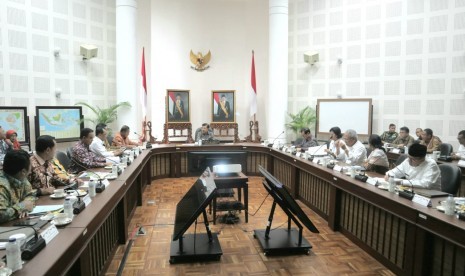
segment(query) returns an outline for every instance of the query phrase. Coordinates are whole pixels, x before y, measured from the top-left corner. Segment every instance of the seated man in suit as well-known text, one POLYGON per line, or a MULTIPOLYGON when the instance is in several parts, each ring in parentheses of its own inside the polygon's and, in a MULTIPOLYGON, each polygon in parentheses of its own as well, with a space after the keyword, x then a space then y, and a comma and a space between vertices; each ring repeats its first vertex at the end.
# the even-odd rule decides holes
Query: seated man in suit
POLYGON ((51 161, 55 158, 56 152, 56 142, 52 136, 46 135, 42 135, 37 138, 35 148, 36 152, 30 157, 31 167, 31 172, 28 177, 28 179, 33 188, 37 190, 37 196, 54 194, 53 193, 56 186, 62 186, 70 183, 71 179, 62 179, 56 175, 51 161))
POLYGON ((35 192, 27 179, 27 177, 31 169, 30 164, 29 154, 21 149, 16 151, 10 151, 5 155, 3 167, 3 171, 0 171, 0 224, 17 218, 22 218, 27 216, 27 213, 33 210, 35 203, 35 192))
POLYGON ((365 147, 359 140, 358 142, 358 137, 356 131, 351 129, 347 129, 342 138, 336 146, 343 150, 345 154, 346 158, 346 162, 349 161, 352 165, 356 165, 363 166, 364 162, 367 157, 367 152, 365 147))
POLYGON ((415 141, 415 139, 410 135, 409 134, 409 128, 405 126, 400 128, 400 132, 398 137, 392 142, 392 146, 399 148, 403 148, 405 146, 410 147, 415 141))
POLYGON ((380 135, 380 137, 383 143, 391 143, 398 137, 398 133, 396 131, 396 125, 392 123, 389 126, 389 130, 384 132, 380 135))
POLYGON ((80 141, 75 144, 72 149, 72 158, 70 166, 70 170, 73 172, 78 172, 86 170, 88 168, 94 168, 103 167, 107 165, 111 165, 111 163, 107 163, 105 157, 97 155, 91 151, 89 147, 92 142, 94 137, 94 133, 92 129, 88 128, 82 128, 80 135, 80 141))
POLYGON ((465 160, 465 130, 463 130, 459 132, 458 135, 457 140, 458 138, 459 146, 458 151, 451 154, 452 159, 459 160, 465 160))
POLYGON ((408 158, 404 160, 401 164, 386 173, 385 180, 388 180, 390 175, 391 176, 398 179, 395 181, 400 181, 402 185, 411 186, 418 188, 424 188, 434 190, 441 190, 441 176, 439 167, 434 160, 424 158, 426 157, 427 149, 425 145, 417 144, 413 144, 409 149, 408 158), (406 178, 405 180, 401 180, 402 176, 406 178))
POLYGON ((200 140, 212 140, 214 137, 213 131, 210 128, 209 124, 203 122, 202 127, 198 128, 195 133, 195 142, 197 142, 200 140))
POLYGON ((312 135, 310 129, 308 128, 302 128, 300 132, 302 137, 302 139, 297 139, 294 143, 293 145, 297 148, 300 148, 305 150, 309 148, 310 147, 318 146, 318 142, 316 140, 312 139, 312 135))
POLYGON ((129 139, 130 128, 128 126, 124 125, 121 128, 119 133, 115 134, 115 136, 112 142, 112 146, 120 147, 133 148, 139 145, 141 145, 141 143, 134 142, 129 139))
POLYGON ((105 146, 105 141, 107 136, 107 132, 106 128, 101 126, 97 126, 96 128, 95 135, 94 139, 89 147, 91 151, 98 155, 106 157, 111 157, 118 156, 122 155, 122 154, 124 150, 120 149, 113 151, 108 151, 106 147, 105 146))
POLYGON ((428 146, 427 147, 427 153, 431 153, 434 151, 439 151, 442 143, 439 137, 433 135, 433 131, 431 129, 427 128, 425 129, 424 129, 421 135, 421 140, 420 144, 428 146))

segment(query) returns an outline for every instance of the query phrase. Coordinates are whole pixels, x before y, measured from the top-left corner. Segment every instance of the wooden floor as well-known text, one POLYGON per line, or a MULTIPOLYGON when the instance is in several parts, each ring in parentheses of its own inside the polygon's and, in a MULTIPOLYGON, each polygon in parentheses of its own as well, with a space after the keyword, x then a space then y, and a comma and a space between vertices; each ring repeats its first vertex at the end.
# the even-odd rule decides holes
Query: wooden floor
MULTIPOLYGON (((245 223, 243 213, 239 214, 240 222, 232 225, 219 223, 215 225, 211 224, 212 231, 219 233, 219 240, 224 254, 219 262, 180 264, 169 265, 170 244, 175 214, 175 208, 177 203, 194 182, 196 178, 181 178, 179 179, 165 179, 154 181, 144 191, 143 206, 138 207, 131 223, 130 237, 137 225, 142 225, 146 232, 146 236, 136 236, 125 265, 122 275, 393 275, 393 273, 351 242, 340 233, 331 231, 325 221, 308 208, 301 204, 302 208, 319 230, 321 234, 314 234, 305 229, 304 236, 313 246, 310 255, 276 256, 265 256, 258 242, 253 236, 253 229, 264 229, 273 200, 269 196, 259 211, 253 216, 249 215, 249 223, 245 223)), ((267 195, 261 183, 261 177, 249 177, 249 213, 254 214, 267 195)), ((116 275, 127 245, 120 245, 105 275, 116 275)), ((278 207, 273 222, 273 228, 278 226, 283 227, 287 226, 285 214, 278 207)), ((197 224, 197 232, 205 232, 204 224, 197 224)), ((191 227, 188 232, 193 233, 195 228, 191 227)))

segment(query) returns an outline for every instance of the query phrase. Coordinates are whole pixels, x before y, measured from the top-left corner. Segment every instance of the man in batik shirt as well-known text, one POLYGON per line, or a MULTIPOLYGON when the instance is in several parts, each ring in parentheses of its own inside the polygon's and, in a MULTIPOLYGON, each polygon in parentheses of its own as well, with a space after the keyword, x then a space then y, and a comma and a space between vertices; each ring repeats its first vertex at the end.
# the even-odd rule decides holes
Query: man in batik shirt
POLYGON ((86 170, 88 168, 94 168, 103 167, 107 165, 111 165, 111 163, 107 163, 105 157, 97 155, 91 151, 89 147, 92 142, 94 138, 94 133, 92 129, 88 128, 82 128, 80 135, 80 141, 75 144, 72 149, 72 158, 70 168, 72 172, 78 172, 86 170))
POLYGON ((16 151, 10 151, 5 155, 3 167, 3 172, 0 171, 0 224, 17 218, 22 218, 27 216, 27 213, 33 210, 35 203, 35 192, 27 179, 27 177, 30 172, 30 165, 29 154, 21 149, 16 151))

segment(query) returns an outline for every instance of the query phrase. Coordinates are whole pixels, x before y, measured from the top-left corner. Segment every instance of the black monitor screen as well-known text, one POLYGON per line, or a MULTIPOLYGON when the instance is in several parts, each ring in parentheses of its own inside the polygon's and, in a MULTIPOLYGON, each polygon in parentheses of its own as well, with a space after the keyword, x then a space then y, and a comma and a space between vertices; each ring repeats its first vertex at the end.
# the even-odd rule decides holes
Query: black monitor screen
POLYGON ((265 186, 270 193, 274 192, 277 197, 274 197, 280 199, 282 204, 277 203, 283 208, 286 208, 296 216, 311 232, 315 233, 319 233, 318 229, 315 226, 301 208, 291 195, 286 189, 282 183, 266 170, 263 167, 259 166, 259 170, 266 180, 267 186, 265 186))
POLYGON ((212 200, 216 191, 216 186, 213 179, 213 175, 208 168, 207 168, 191 187, 177 205, 176 208, 175 220, 173 236, 173 241, 178 240, 187 230, 212 200))

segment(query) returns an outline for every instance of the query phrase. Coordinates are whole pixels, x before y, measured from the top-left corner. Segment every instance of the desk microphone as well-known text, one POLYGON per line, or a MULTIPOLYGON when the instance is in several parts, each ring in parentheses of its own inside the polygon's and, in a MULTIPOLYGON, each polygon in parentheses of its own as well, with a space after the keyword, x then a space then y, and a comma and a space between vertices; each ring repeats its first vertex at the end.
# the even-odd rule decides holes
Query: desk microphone
POLYGON ((415 194, 414 190, 414 186, 412 182, 409 179, 409 175, 406 173, 402 171, 396 166, 395 168, 404 175, 405 175, 407 181, 410 183, 411 191, 399 191, 399 196, 405 198, 409 200, 412 200, 415 194))
POLYGON ((267 145, 268 147, 272 147, 273 146, 275 141, 283 134, 286 132, 284 131, 282 131, 273 141, 272 143, 267 145))
POLYGON ((46 243, 44 239, 39 235, 38 234, 36 229, 31 225, 26 225, 12 229, 0 232, 1 234, 9 232, 15 231, 26 228, 32 228, 34 231, 34 237, 28 241, 22 246, 22 250, 21 257, 24 260, 30 260, 42 250, 46 245, 46 243))
MULTIPOLYGON (((152 148, 152 145, 151 144, 147 139, 146 148, 152 148)), ((134 134, 138 136, 139 136, 139 141, 143 142, 142 141, 141 137, 143 136, 134 131, 134 134)), ((142 152, 140 148, 139 153, 140 153, 142 152)))
POLYGON ((108 161, 109 161, 114 164, 117 165, 117 175, 119 176, 122 172, 122 170, 119 165, 120 163, 117 162, 107 157, 104 158, 108 161))
POLYGON ((105 186, 102 182, 102 178, 99 175, 92 171, 89 171, 90 168, 88 168, 81 164, 76 159, 72 158, 72 159, 76 164, 77 165, 82 168, 88 173, 90 173, 97 176, 97 177, 99 181, 96 185, 96 192, 99 193, 103 192, 105 190, 105 186))

